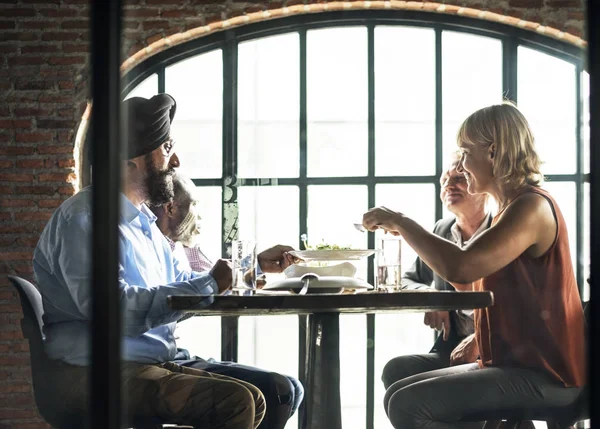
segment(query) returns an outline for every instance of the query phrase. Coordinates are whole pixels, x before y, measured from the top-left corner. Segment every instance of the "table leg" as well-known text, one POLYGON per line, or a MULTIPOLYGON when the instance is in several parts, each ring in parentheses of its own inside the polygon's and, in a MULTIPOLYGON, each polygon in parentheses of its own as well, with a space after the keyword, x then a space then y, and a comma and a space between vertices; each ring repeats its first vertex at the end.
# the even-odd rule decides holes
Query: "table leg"
POLYGON ((316 313, 307 316, 307 338, 305 372, 305 412, 302 417, 301 429, 341 429, 340 370, 339 335, 339 313, 316 313))
POLYGON ((225 316, 221 318, 221 341, 222 345, 221 350, 221 360, 225 361, 238 362, 238 334, 239 316, 225 316))

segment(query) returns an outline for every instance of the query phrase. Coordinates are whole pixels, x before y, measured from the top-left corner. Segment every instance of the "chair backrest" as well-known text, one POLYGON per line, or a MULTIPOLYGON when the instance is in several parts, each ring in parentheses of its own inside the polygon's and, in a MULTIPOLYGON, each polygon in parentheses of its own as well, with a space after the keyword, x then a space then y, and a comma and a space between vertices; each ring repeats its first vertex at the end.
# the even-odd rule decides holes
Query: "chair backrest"
POLYGON ((8 276, 10 282, 17 290, 19 294, 24 317, 22 321, 22 327, 25 337, 31 341, 43 345, 44 334, 43 333, 43 307, 42 296, 34 285, 25 279, 15 276, 8 276))

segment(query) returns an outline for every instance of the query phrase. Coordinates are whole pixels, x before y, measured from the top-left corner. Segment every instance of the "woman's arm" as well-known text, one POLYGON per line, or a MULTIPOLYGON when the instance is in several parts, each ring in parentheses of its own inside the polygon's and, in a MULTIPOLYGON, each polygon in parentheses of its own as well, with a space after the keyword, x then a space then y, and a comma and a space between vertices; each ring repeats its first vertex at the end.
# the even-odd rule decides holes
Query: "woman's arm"
POLYGON ((471 290, 470 283, 493 273, 506 266, 527 250, 534 257, 540 256, 547 251, 555 239, 557 226, 551 206, 544 197, 531 193, 519 197, 510 204, 494 226, 485 231, 463 249, 451 242, 429 232, 412 220, 400 213, 384 208, 373 208, 363 216, 363 225, 371 231, 381 228, 396 235, 402 235, 404 239, 426 263, 430 267, 443 278, 452 283, 460 290, 471 290))

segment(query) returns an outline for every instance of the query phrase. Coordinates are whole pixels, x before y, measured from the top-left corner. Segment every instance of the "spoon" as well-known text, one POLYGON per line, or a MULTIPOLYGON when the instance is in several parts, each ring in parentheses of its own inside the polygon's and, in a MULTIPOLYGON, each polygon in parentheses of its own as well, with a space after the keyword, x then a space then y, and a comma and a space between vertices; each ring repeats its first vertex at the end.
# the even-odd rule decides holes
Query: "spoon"
POLYGON ((363 223, 355 223, 353 224, 356 229, 361 232, 366 232, 366 230, 362 224, 363 223))

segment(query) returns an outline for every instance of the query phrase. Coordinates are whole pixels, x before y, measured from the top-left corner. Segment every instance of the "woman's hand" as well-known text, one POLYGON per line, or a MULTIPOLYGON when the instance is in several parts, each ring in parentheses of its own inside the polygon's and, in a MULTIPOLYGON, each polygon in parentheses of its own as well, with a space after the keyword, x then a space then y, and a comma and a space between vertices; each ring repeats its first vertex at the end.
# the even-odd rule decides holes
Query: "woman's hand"
POLYGON ((374 231, 377 229, 382 229, 386 232, 388 232, 395 236, 400 235, 399 227, 398 225, 403 216, 401 213, 393 211, 385 207, 382 206, 371 209, 363 215, 363 226, 369 231, 374 231))
POLYGON ((479 356, 479 350, 475 339, 475 335, 471 334, 462 340, 456 348, 452 352, 450 356, 450 366, 452 366, 470 363, 474 363, 479 356))

